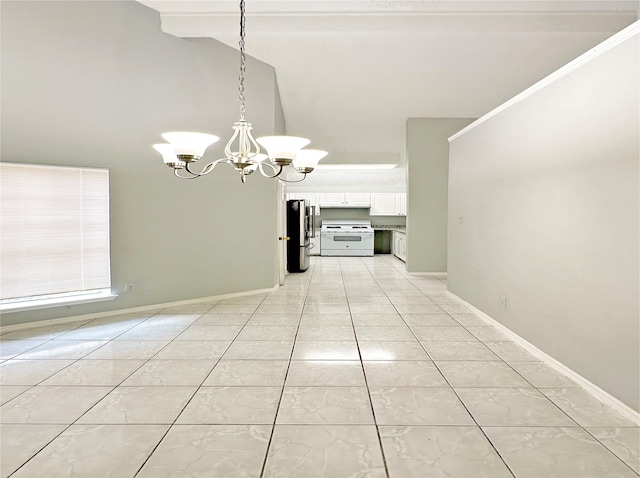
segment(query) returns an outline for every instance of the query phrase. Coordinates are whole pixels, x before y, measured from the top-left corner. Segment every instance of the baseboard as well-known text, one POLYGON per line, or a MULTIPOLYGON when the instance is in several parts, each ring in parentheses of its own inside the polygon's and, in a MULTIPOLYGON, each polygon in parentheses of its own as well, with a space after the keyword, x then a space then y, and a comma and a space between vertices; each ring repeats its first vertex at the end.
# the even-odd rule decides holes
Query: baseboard
POLYGON ((563 364, 539 349, 491 317, 451 292, 448 293, 455 298, 491 325, 503 332, 507 337, 521 346, 527 351, 555 370, 571 379, 600 401, 614 409, 626 418, 640 426, 640 413, 636 411, 624 403, 563 364))
POLYGON ((447 272, 409 272, 407 273, 411 276, 435 276, 439 278, 447 276, 447 272))
POLYGON ((152 312, 157 312, 162 309, 170 307, 217 301, 226 299, 251 295, 269 293, 279 289, 279 284, 271 288, 239 292, 179 301, 137 307, 124 309, 120 309, 102 312, 69 317, 22 323, 4 326, 0 326, 0 333, 4 333, 12 331, 45 326, 61 324, 73 322, 120 315, 126 314, 152 312))

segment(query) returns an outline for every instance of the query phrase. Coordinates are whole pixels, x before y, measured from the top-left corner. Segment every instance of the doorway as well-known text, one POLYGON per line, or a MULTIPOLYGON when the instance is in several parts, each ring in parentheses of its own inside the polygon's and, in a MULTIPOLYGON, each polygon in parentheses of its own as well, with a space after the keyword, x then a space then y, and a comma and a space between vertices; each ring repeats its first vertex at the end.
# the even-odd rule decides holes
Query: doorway
POLYGON ((287 227, 286 222, 286 194, 284 185, 280 181, 276 181, 277 187, 276 198, 277 196, 277 231, 278 235, 277 256, 278 284, 282 286, 284 284, 287 271, 286 250, 287 227))

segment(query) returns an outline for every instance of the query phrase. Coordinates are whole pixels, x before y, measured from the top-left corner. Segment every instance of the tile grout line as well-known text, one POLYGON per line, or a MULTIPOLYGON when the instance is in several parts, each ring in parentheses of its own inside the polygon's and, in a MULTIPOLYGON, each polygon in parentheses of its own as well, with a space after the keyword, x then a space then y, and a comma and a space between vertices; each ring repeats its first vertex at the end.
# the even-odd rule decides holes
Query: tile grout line
POLYGON ((457 392, 446 377, 442 372, 434 360, 434 364, 449 386, 450 388, 475 424, 477 428, 482 434, 488 442, 492 448, 514 478, 516 477, 516 475, 494 444, 477 421, 457 392))
MULTIPOLYGON (((485 432, 484 428, 478 424, 475 418, 471 413, 464 402, 460 397, 454 387, 451 386, 447 378, 440 370, 435 360, 434 363, 453 391, 460 402, 467 411, 485 437, 512 474, 515 474, 495 446, 489 437, 485 432)), ((499 356, 501 364, 502 362, 524 380, 531 385, 531 388, 535 390, 547 400, 553 404, 556 408, 576 424, 576 428, 583 429, 587 434, 589 432, 557 405, 542 393, 539 388, 535 386, 532 382, 522 375, 505 360, 500 357, 499 356)), ((446 312, 481 343, 490 350, 492 350, 486 346, 486 342, 491 342, 482 340, 478 336, 468 329, 468 327, 457 320, 452 315, 446 312)), ((618 460, 623 462, 626 466, 630 468, 623 460, 616 456, 618 460)), ((547 426, 539 425, 540 428, 545 428, 547 426)), ((506 428, 519 428, 517 427, 512 427, 506 426, 506 428)), ((592 437, 597 441, 601 443, 596 437, 592 437)), ((521 387, 506 387, 509 388, 523 388, 521 387)), ((488 387, 480 387, 484 389, 488 387)), ((612 454, 616 455, 609 450, 612 454)))
MULTIPOLYGON (((148 359, 138 366, 139 367, 134 370, 118 384, 114 386, 108 385, 94 385, 97 386, 112 387, 112 389, 99 399, 95 403, 69 424, 50 440, 46 443, 26 460, 15 470, 8 476, 11 476, 21 469, 41 452, 55 440, 63 434, 71 427, 76 424, 79 419, 91 410, 122 383, 138 370, 145 364, 150 360, 148 359)), ((3 406, 7 403, 23 394, 41 384, 45 381, 51 378, 59 373, 84 359, 89 354, 101 348, 105 345, 111 342, 116 338, 126 332, 125 331, 115 337, 110 339, 104 344, 76 359, 58 359, 61 360, 72 360, 72 362, 66 366, 59 370, 53 373, 36 384, 31 386, 26 390, 17 396, 6 402, 2 404, 3 406)), ((86 325, 90 324, 93 320, 72 329, 64 333, 45 341, 38 346, 48 343, 65 334, 69 332, 74 331, 81 328, 86 325)), ((56 385, 59 387, 65 385, 56 385)), ((27 358, 22 360, 28 360, 27 358)), ((131 327, 134 328, 135 326, 131 327)))
MULTIPOLYGON (((287 366, 283 380, 282 387, 276 408, 269 438, 260 472, 259 477, 263 478, 272 444, 274 434, 275 434, 276 425, 279 412, 283 397, 287 379, 291 365, 292 359, 296 345, 297 339, 306 302, 310 287, 310 280, 306 287, 306 293, 305 291, 302 307, 296 328, 296 332, 293 339, 293 342, 288 361, 287 366)), ((311 279, 316 268, 312 267, 311 274, 311 279)), ((286 282, 286 275, 285 277, 285 284, 286 282)))
MULTIPOLYGON (((560 408, 557 404, 550 400, 541 392, 539 387, 537 387, 529 380, 520 373, 505 360, 500 357, 497 358, 501 359, 497 362, 503 363, 520 377, 531 386, 530 388, 536 391, 543 397, 550 402, 561 412, 568 418, 574 422, 577 428, 581 428, 588 433, 588 431, 583 427, 565 411, 560 408)), ((484 432, 468 409, 466 405, 459 396, 455 389, 450 384, 448 380, 442 372, 436 362, 426 349, 420 340, 416 338, 425 351, 432 360, 437 369, 447 382, 452 391, 456 394, 456 396, 476 423, 479 429, 480 428, 487 439, 489 438, 484 432)), ((443 309, 443 312, 448 315, 475 338, 480 343, 488 349, 491 350, 486 344, 486 342, 492 342, 490 341, 484 341, 470 330, 467 326, 460 322, 454 317, 450 313, 443 309)), ((498 388, 528 388, 530 387, 495 387, 498 388)), ((491 388, 489 387, 477 387, 480 388, 491 388)), ((444 283, 444 281, 439 278, 438 279, 444 283)), ((402 315, 398 312, 403 319, 402 315)), ((498 452, 497 448, 495 452, 498 452)), ((501 455, 498 453, 499 457, 501 455)), ((490 325, 486 325, 490 327, 490 325)), ((539 427, 543 427, 542 425, 539 427)), ((594 437, 596 440, 598 439, 594 437)))
MULTIPOLYGON (((134 474, 133 477, 137 476, 141 471, 149 460, 153 455, 167 435, 176 424, 177 421, 187 407, 191 402, 199 390, 202 389, 203 385, 217 366, 224 355, 235 341, 237 337, 249 321, 251 317, 255 314, 255 309, 243 326, 238 331, 234 338, 230 342, 225 350, 219 356, 211 370, 205 376, 200 384, 176 416, 172 423, 168 425, 166 432, 163 435, 134 474)), ((185 331, 174 338, 154 355, 154 356, 175 340, 180 335, 185 331)), ((214 308, 216 304, 205 312, 201 314, 200 318, 214 308)), ((266 297, 256 306, 256 310, 262 303, 266 297)), ((186 330, 197 321, 194 321, 191 325, 187 326, 186 330)))
MULTIPOLYGON (((468 409, 466 405, 459 396, 446 377, 442 372, 434 360, 432 362, 449 387, 475 424, 476 426, 487 440, 505 466, 512 475, 515 478, 516 476, 492 442, 491 442, 486 434, 475 418, 468 409)), ((423 344, 419 341, 409 326, 409 329, 414 336, 418 342, 423 348, 429 357, 431 356, 426 349, 423 344)), ((398 313, 403 320, 402 314, 398 313)))
MULTIPOLYGON (((356 262, 350 263, 348 259, 340 258, 336 263, 338 268, 329 267, 325 273, 320 267, 315 267, 311 266, 311 280, 307 281, 294 282, 296 289, 304 292, 302 307, 299 315, 291 349, 289 353, 289 358, 282 383, 282 387, 279 400, 278 400, 269 438, 265 452, 260 475, 262 477, 267 471, 267 464, 270 453, 272 449, 277 419, 279 414, 284 394, 286 383, 291 366, 294 363, 292 358, 298 341, 299 333, 303 330, 301 321, 304 316, 305 305, 308 305, 315 286, 321 293, 324 279, 326 274, 327 287, 329 287, 328 281, 337 281, 337 273, 342 281, 341 288, 345 294, 346 303, 351 323, 351 330, 354 336, 360 362, 360 367, 362 371, 365 385, 367 391, 375 426, 386 474, 389 478, 389 471, 384 449, 381 438, 380 430, 382 426, 378 425, 376 418, 375 411, 371 397, 371 392, 362 354, 360 347, 368 342, 360 341, 356 333, 356 326, 351 308, 359 303, 361 298, 367 297, 366 289, 370 284, 357 284, 359 280, 368 281, 368 277, 372 277, 375 282, 380 288, 382 293, 391 304, 404 324, 410 331, 412 335, 426 355, 431 361, 440 374, 444 379, 449 389, 453 391, 457 399, 462 405, 475 424, 475 428, 479 428, 482 434, 513 476, 514 473, 500 454, 498 450, 485 431, 486 428, 488 432, 493 433, 492 428, 509 428, 516 429, 520 427, 543 428, 550 428, 549 426, 541 425, 500 425, 481 427, 469 410, 440 368, 427 349, 425 343, 421 342, 408 324, 403 315, 397 310, 405 310, 403 301, 399 301, 397 305, 387 293, 394 293, 393 297, 410 297, 414 296, 410 292, 407 296, 403 295, 403 288, 406 287, 404 281, 409 282, 414 288, 420 292, 420 297, 424 297, 431 298, 430 292, 438 293, 440 289, 428 289, 433 286, 428 282, 412 282, 407 274, 402 274, 398 267, 390 264, 390 261, 386 260, 379 263, 369 261, 358 258, 356 262), (354 287, 353 298, 358 300, 352 304, 347 293, 348 288, 354 287), (316 278, 320 278, 321 284, 314 286, 313 284, 314 273, 316 278), (366 295, 358 296, 358 286, 364 286, 363 293, 366 295), (376 277, 376 272, 380 277, 376 277), (349 282, 344 282, 346 278, 349 282), (378 267, 377 272, 374 271, 378 267), (381 286, 381 281, 384 286, 381 286)), ((57 425, 61 426, 62 430, 34 452, 30 453, 29 457, 15 465, 19 467, 11 472, 11 476, 41 454, 43 450, 57 440, 64 434, 74 425, 80 425, 76 422, 92 410, 110 394, 115 390, 123 387, 122 384, 128 380, 147 364, 154 360, 163 351, 171 344, 180 344, 182 348, 189 348, 189 341, 182 341, 176 340, 181 336, 195 324, 198 319, 185 327, 169 340, 164 340, 161 342, 166 342, 161 348, 142 359, 139 359, 141 363, 138 367, 128 373, 128 375, 121 380, 115 385, 76 385, 89 388, 92 387, 99 387, 112 388, 105 395, 100 398, 71 423, 67 424, 61 423, 51 424, 40 422, 38 424, 47 425, 57 425)), ((168 434, 173 428, 180 417, 199 391, 205 387, 205 383, 219 365, 222 359, 234 343, 239 343, 238 338, 242 331, 247 329, 250 324, 251 319, 257 312, 260 305, 267 301, 268 293, 260 301, 248 318, 242 323, 235 335, 227 344, 226 348, 220 354, 216 354, 215 358, 211 359, 212 367, 207 373, 204 367, 202 376, 205 376, 200 382, 199 386, 196 379, 190 387, 194 387, 196 389, 172 421, 166 420, 165 423, 136 423, 136 425, 158 425, 167 427, 161 437, 157 439, 154 447, 154 439, 147 444, 150 451, 145 451, 146 457, 135 473, 136 476, 141 473, 143 469, 154 454, 166 438, 168 434)), ((614 456, 633 472, 635 476, 640 476, 636 471, 614 452, 602 441, 589 431, 586 427, 581 425, 558 405, 547 397, 542 391, 546 388, 567 388, 565 387, 537 387, 532 384, 537 380, 537 376, 533 376, 534 381, 529 380, 512 365, 500 356, 498 356, 498 361, 506 364, 507 368, 523 379, 525 383, 529 384, 531 388, 523 386, 515 387, 495 387, 498 388, 525 388, 536 391, 544 397, 547 401, 551 401, 555 406, 560 411, 569 418, 571 422, 575 423, 575 427, 571 425, 557 426, 553 428, 565 428, 581 429, 586 432, 587 436, 604 449, 610 455, 614 456)), ((95 349, 78 358, 70 359, 49 359, 52 360, 69 360, 69 364, 51 374, 49 374, 44 378, 34 385, 29 385, 16 396, 10 399, 5 403, 10 403, 26 392, 42 385, 42 383, 67 369, 77 363, 84 361, 112 361, 125 360, 127 357, 123 359, 113 358, 113 353, 111 358, 101 359, 87 359, 86 357, 92 353, 101 349, 108 344, 116 340, 117 338, 138 326, 143 325, 148 321, 162 313, 162 309, 132 327, 106 340, 104 344, 100 345, 95 349)), ((469 333, 480 343, 490 350, 487 344, 494 341, 484 341, 479 338, 483 336, 483 331, 479 330, 475 333, 470 331, 468 327, 474 328, 473 322, 468 326, 464 325, 464 320, 461 322, 452 315, 454 308, 451 313, 443 309, 445 315, 450 317, 458 324, 469 333)), ((93 320, 86 323, 81 324, 74 328, 54 337, 45 340, 40 344, 36 346, 36 348, 51 342, 64 342, 64 339, 57 339, 69 333, 90 325, 94 322, 93 320)), ((26 354, 33 349, 31 348, 2 362, 3 363, 11 362, 15 359, 17 361, 25 361, 29 359, 18 359, 19 354, 26 354)), ((333 308, 328 308, 329 313, 335 309, 337 298, 332 296, 326 301, 333 304, 333 308)), ((607 427, 601 426, 590 427, 593 428, 628 428, 637 430, 637 427, 611 426, 607 427)), ((121 426, 130 424, 123 421, 122 423, 111 422, 107 423, 105 421, 104 425, 114 425, 121 426)), ((288 303, 293 300, 299 301, 301 297, 296 295, 296 297, 287 297, 284 303, 288 303)), ((468 425, 452 425, 443 427, 474 427, 470 424, 468 425)), ((418 308, 414 309, 409 308, 409 314, 414 313, 419 315, 418 308), (411 312, 411 310, 416 310, 416 312, 411 312)), ((71 382, 69 385, 50 385, 57 387, 75 387, 71 382)), ((452 347, 456 353, 456 360, 465 361, 463 357, 457 358, 457 350, 452 347)), ((572 405, 566 410, 578 410, 579 408, 572 405)), ((166 359, 169 360, 197 360, 188 358, 181 359, 166 359)), ((368 325, 365 321, 358 326, 361 327, 368 325)), ((445 283, 447 282, 438 277, 439 282, 445 283)), ((217 303, 207 310, 212 311, 217 303)), ((168 387, 182 387, 178 384, 173 386, 165 386, 168 387)), ((131 385, 131 387, 139 387, 145 385, 131 385)), ((441 308, 444 305, 433 302, 441 308)), ((492 387, 472 387, 473 388, 494 388, 492 387)), ((259 359, 260 361, 264 362, 270 359, 259 359)), ((87 376, 83 374, 79 377, 83 379, 87 376)), ((204 423, 196 423, 202 425, 206 425, 205 421, 201 421, 204 423)), ((200 314, 200 318, 207 313, 207 312, 200 314)), ((242 309, 236 309, 233 312, 235 313, 242 309)), ((363 424, 366 428, 371 425, 363 424)), ((34 362, 38 362, 38 359, 33 359, 34 362)), ((136 469, 134 464, 132 472, 136 469)), ((411 305, 411 300, 406 303, 411 305)), ((385 343, 390 343, 385 338, 385 343)), ((83 339, 91 341, 95 339, 83 339)), ((214 422, 208 425, 216 425, 214 422)), ((289 329, 288 334, 293 331, 289 329)), ((207 359, 196 359, 204 361, 207 359)), ((241 422, 236 425, 243 425, 241 422)), ((514 363, 520 361, 510 361, 514 363)), ((432 425, 434 428, 439 426, 432 425)), ((377 342, 369 342, 374 344, 377 342)), ((314 426, 312 423, 308 425, 314 426)), ((161 428, 158 432, 162 432, 161 428)), ((362 302, 367 304, 367 301, 362 302)), ((135 360, 130 358, 128 360, 135 360)), ((70 378, 75 379, 75 377, 70 378)))
POLYGON ((69 424, 51 439, 33 453, 29 458, 22 462, 19 467, 12 471, 6 478, 10 478, 40 453, 55 440, 59 437, 73 425, 69 424))
MULTIPOLYGON (((640 473, 636 472, 634 469, 615 453, 604 443, 594 435, 585 427, 581 427, 584 431, 598 443, 601 445, 624 465, 637 475, 640 476, 640 473)), ((593 428, 619 428, 617 427, 590 427, 593 428)))
MULTIPOLYGON (((380 430, 377 420, 369 385, 360 348, 360 344, 356 332, 351 311, 351 306, 349 300, 349 296, 345 286, 345 292, 347 299, 347 306, 349 309, 349 313, 351 320, 354 335, 360 361, 360 365, 363 373, 366 388, 375 428, 384 468, 385 473, 387 478, 390 478, 389 470, 385 452, 381 437, 380 430)), ((375 281, 375 278, 367 266, 368 272, 375 281)), ((340 269, 344 285, 344 278, 342 272, 342 267, 340 263, 341 268, 340 269)))
MULTIPOLYGON (((199 386, 197 386, 194 392, 181 409, 176 415, 173 421, 168 426, 166 432, 165 432, 133 475, 134 478, 138 475, 162 443, 166 437, 176 424, 176 422, 191 402, 220 361, 235 339, 235 337, 229 344, 225 350, 216 361, 214 365, 207 375, 203 379, 199 386)), ((176 339, 176 336, 151 357, 154 357, 163 350, 176 339)), ((201 313, 200 318, 215 307, 216 304, 206 311, 208 312, 201 313)), ((236 336, 242 331, 242 327, 236 336)), ((188 326, 185 330, 186 330, 190 327, 188 326)), ((196 322, 194 321, 191 325, 196 322)), ((150 358, 147 362, 152 359, 150 358)))

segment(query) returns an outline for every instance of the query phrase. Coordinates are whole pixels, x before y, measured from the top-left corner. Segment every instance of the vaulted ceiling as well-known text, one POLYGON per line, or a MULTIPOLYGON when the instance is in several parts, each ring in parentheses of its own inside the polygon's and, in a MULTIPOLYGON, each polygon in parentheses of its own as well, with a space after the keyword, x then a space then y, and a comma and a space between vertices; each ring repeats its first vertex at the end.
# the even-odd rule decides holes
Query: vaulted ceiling
MULTIPOLYGON (((329 150, 328 163, 389 163, 404 161, 406 119, 421 117, 479 117, 638 19, 638 2, 634 0, 438 0, 246 0, 246 52, 250 55, 275 67, 289 134, 312 138, 311 147, 329 150)), ((239 1, 223 0, 138 0, 161 13, 163 32, 182 37, 211 37, 237 48, 239 29, 239 1)), ((250 89, 250 74, 248 70, 246 86, 250 89)))

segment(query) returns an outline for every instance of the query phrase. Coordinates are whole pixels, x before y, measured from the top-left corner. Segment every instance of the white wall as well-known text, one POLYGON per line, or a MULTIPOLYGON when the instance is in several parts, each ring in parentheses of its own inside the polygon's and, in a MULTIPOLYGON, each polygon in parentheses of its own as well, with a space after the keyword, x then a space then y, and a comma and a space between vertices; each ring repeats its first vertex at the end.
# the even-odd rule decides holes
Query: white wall
POLYGON ((640 410, 639 217, 640 100, 639 95, 640 35, 634 36, 490 118, 472 127, 451 142, 449 192, 449 289, 559 361, 636 410, 640 410), (507 309, 500 308, 499 295, 507 297, 507 309))
MULTIPOLYGON (((276 198, 274 181, 252 176, 244 186, 230 167, 220 166, 211 176, 191 181, 177 180, 152 148, 164 131, 185 130, 208 132, 221 136, 220 142, 209 149, 204 159, 218 159, 239 115, 237 84, 239 52, 211 39, 180 39, 161 32, 158 13, 133 1, 2 2, 2 160, 7 161, 109 168, 111 201, 111 253, 113 290, 120 293, 125 282, 134 282, 137 290, 109 302, 2 315, 2 325, 69 316, 273 287, 276 283, 276 198)), ((246 75, 247 119, 253 123, 256 136, 283 132, 284 124, 273 68, 249 57, 246 75)))
POLYGON ((473 119, 455 118, 416 118, 407 120, 407 202, 407 272, 447 272, 447 222, 449 137, 471 123, 473 119))

